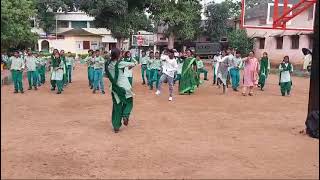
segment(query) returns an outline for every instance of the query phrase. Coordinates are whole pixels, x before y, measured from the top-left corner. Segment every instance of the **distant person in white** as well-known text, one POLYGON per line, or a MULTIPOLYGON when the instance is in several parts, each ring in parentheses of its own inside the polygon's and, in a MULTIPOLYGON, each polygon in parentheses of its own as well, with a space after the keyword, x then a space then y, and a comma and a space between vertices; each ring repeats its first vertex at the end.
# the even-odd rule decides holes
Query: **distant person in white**
POLYGON ((310 74, 311 70, 312 56, 312 55, 311 51, 309 49, 305 48, 303 48, 302 51, 304 55, 304 58, 303 69, 305 72, 309 72, 310 74))
POLYGON ((168 50, 168 55, 163 55, 161 56, 162 66, 162 73, 163 73, 160 79, 159 85, 156 92, 156 95, 160 95, 161 91, 162 82, 167 81, 169 85, 169 101, 171 101, 173 100, 172 95, 173 97, 173 92, 174 76, 176 69, 177 71, 178 65, 176 60, 174 57, 174 51, 172 50, 168 50))

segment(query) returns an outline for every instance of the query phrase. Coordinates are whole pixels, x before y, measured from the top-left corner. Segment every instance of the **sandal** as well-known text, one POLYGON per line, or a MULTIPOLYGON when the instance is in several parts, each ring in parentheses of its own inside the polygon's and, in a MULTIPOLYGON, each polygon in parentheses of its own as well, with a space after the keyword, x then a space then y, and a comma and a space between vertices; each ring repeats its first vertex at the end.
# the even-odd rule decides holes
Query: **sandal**
POLYGON ((123 124, 126 126, 128 126, 129 119, 127 118, 123 118, 123 124))

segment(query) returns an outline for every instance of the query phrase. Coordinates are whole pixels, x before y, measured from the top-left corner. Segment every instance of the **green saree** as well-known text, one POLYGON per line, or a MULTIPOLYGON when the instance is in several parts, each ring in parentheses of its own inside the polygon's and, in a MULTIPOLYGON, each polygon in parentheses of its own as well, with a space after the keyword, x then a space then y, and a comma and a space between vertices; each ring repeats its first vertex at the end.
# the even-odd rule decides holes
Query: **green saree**
POLYGON ((198 78, 197 71, 193 68, 196 67, 196 59, 192 57, 190 57, 185 59, 183 64, 180 82, 179 87, 179 93, 182 94, 190 94, 195 92, 195 90, 200 83, 199 76, 198 78))

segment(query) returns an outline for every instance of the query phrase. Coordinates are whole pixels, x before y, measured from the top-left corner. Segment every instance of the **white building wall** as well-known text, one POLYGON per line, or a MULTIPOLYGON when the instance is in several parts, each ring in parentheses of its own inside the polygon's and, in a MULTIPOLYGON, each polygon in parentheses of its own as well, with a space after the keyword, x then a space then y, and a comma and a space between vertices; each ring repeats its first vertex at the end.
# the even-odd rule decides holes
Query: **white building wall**
MULTIPOLYGON (((42 39, 38 40, 38 45, 40 50, 41 48, 41 42, 45 40, 49 42, 49 48, 51 53, 53 50, 54 49, 62 50, 62 49, 68 52, 79 54, 86 54, 88 50, 89 49, 78 49, 77 44, 77 42, 90 41, 90 45, 92 41, 93 42, 97 42, 99 44, 101 44, 102 37, 88 36, 82 36, 84 37, 78 36, 66 36, 65 39, 42 39)), ((91 46, 90 49, 92 48, 91 46)))
MULTIPOLYGON (((288 55, 290 57, 290 61, 294 64, 298 65, 302 65, 304 56, 302 53, 302 48, 309 48, 309 36, 307 35, 300 35, 299 42, 299 49, 292 49, 291 46, 291 37, 289 36, 283 36, 283 48, 281 49, 276 49, 276 45, 277 45, 275 37, 271 37, 270 35, 278 33, 284 31, 274 30, 250 29, 247 29, 247 33, 249 37, 253 35, 255 33, 259 32, 259 34, 267 33, 265 36, 265 48, 263 49, 259 49, 259 38, 255 38, 254 41, 254 50, 257 57, 259 58, 262 56, 263 52, 267 52, 271 60, 272 65, 273 64, 277 64, 281 62, 284 56, 288 55)), ((301 31, 295 31, 297 33, 301 31)))
MULTIPOLYGON (((287 55, 290 57, 290 61, 294 64, 300 65, 303 64, 303 60, 304 56, 302 53, 302 48, 309 48, 309 43, 310 43, 308 35, 300 35, 298 34, 312 33, 309 31, 305 31, 297 30, 300 28, 308 29, 312 29, 313 25, 313 19, 308 19, 309 14, 308 9, 291 20, 291 24, 286 26, 289 28, 298 28, 295 30, 289 30, 285 31, 281 30, 265 29, 246 29, 247 31, 248 37, 252 37, 255 34, 264 34, 265 40, 265 49, 259 49, 259 39, 255 37, 254 46, 254 50, 256 53, 257 57, 261 57, 263 52, 267 52, 273 64, 277 64, 281 62, 284 56, 287 55), (286 33, 291 34, 297 34, 300 36, 299 41, 299 49, 291 49, 291 36, 285 35, 286 33), (271 36, 277 34, 284 33, 283 40, 283 49, 276 49, 276 38, 271 36)), ((259 23, 258 19, 251 19, 250 21, 246 21, 246 24, 254 25, 258 26, 259 23)), ((265 25, 270 27, 273 25, 271 24, 265 25)))

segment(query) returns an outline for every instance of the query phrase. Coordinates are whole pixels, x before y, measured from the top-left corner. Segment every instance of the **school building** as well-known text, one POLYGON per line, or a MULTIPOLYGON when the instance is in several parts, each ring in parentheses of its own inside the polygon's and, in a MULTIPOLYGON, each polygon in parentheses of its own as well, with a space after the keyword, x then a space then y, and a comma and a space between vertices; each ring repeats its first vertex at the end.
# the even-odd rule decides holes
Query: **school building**
MULTIPOLYGON (((78 54, 85 54, 90 49, 95 49, 109 50, 116 47, 117 39, 113 38, 110 31, 104 28, 95 28, 93 22, 94 18, 89 16, 83 12, 70 12, 66 13, 62 12, 55 12, 56 28, 50 34, 46 34, 42 29, 38 27, 35 18, 33 21, 33 27, 32 31, 37 33, 39 36, 38 42, 35 49, 42 51, 47 51, 52 52, 53 48, 62 49, 78 54)), ((129 41, 125 40, 123 44, 123 49, 128 49, 129 45, 129 41)))
MULTIPOLYGON (((66 12, 59 11, 55 13, 56 27, 53 31, 47 34, 38 26, 36 18, 31 20, 32 27, 32 31, 39 35, 38 43, 36 44, 35 49, 41 51, 47 51, 51 52, 55 49, 63 49, 68 52, 69 51, 78 54, 86 54, 89 49, 97 50, 96 49, 109 51, 117 45, 117 39, 113 38, 111 33, 112 32, 105 28, 96 28, 93 22, 94 18, 81 11, 71 12, 66 12)), ((156 33, 143 31, 137 32, 143 37, 144 41, 143 46, 139 49, 145 49, 162 50, 163 48, 168 46, 168 39, 165 35, 166 26, 158 26, 156 33)), ((122 49, 127 50, 131 48, 137 48, 135 36, 128 39, 123 42, 122 49)), ((195 46, 196 42, 211 42, 208 37, 200 36, 195 42, 190 42, 187 46, 195 46)), ((180 50, 182 50, 184 45, 180 39, 176 39, 175 47, 180 50)))
MULTIPOLYGON (((263 52, 267 52, 273 64, 277 64, 280 63, 285 55, 289 55, 291 63, 302 65, 304 56, 302 52, 302 48, 307 48, 312 50, 313 46, 313 31, 299 30, 300 29, 308 27, 309 28, 313 27, 314 18, 314 8, 313 6, 308 9, 297 16, 288 22, 287 28, 291 28, 295 30, 286 30, 264 29, 257 29, 247 28, 247 33, 249 38, 254 38, 254 50, 257 56, 257 57, 261 57, 263 52)), ((272 21, 272 7, 266 8, 262 8, 258 6, 253 8, 247 11, 244 18, 246 24, 262 27, 262 28, 267 26, 271 27, 273 22, 272 21)))

